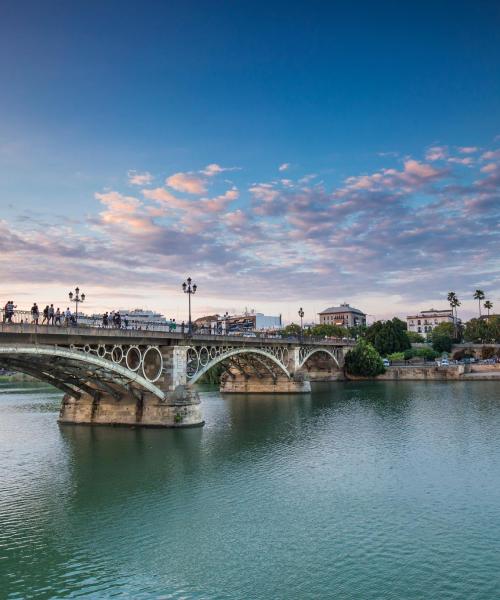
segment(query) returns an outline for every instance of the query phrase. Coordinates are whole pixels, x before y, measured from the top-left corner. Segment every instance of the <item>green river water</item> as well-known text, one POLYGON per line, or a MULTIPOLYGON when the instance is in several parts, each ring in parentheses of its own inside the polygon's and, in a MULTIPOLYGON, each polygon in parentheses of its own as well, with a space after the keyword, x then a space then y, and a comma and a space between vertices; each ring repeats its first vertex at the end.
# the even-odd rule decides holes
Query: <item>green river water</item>
POLYGON ((500 599, 500 385, 493 381, 476 382, 378 382, 318 384, 310 396, 224 396, 209 390, 202 393, 206 427, 186 430, 152 430, 58 425, 56 421, 61 395, 50 388, 31 384, 0 384, 0 598, 267 599, 500 599))

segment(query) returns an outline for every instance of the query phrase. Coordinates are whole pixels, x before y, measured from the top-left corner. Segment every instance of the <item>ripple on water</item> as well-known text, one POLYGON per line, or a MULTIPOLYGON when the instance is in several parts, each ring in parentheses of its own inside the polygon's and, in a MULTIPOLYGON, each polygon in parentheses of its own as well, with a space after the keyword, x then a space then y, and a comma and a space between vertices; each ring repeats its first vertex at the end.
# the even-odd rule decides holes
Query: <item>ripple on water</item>
POLYGON ((40 388, 2 390, 0 430, 0 581, 6 598, 88 597, 223 599, 313 598, 496 599, 500 583, 498 564, 500 544, 500 393, 494 381, 455 384, 380 383, 319 385, 311 396, 268 397, 203 395, 207 426, 203 429, 165 431, 57 426, 56 420, 61 396, 40 388))

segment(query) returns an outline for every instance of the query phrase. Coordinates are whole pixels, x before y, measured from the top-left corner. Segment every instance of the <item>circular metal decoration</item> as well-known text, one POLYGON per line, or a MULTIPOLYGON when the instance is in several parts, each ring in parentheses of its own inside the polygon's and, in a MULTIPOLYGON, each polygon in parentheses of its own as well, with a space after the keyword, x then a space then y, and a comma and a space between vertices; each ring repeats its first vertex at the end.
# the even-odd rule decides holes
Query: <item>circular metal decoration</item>
POLYGON ((128 369, 135 372, 140 368, 142 361, 142 355, 140 349, 136 346, 132 346, 128 348, 125 357, 125 362, 128 369))
POLYGON ((149 346, 144 353, 142 364, 142 371, 145 378, 152 383, 158 380, 161 375, 163 367, 163 358, 159 349, 154 346, 149 346))
POLYGON ((186 356, 186 372, 188 378, 192 378, 198 372, 199 368, 199 357, 197 352, 194 347, 189 347, 186 356))
POLYGON ((199 352, 199 362, 202 367, 205 367, 208 363, 210 359, 209 351, 208 351, 207 347, 202 347, 199 352))
POLYGON ((121 363, 122 359, 123 361, 124 353, 122 347, 119 345, 115 345, 112 350, 111 353, 111 357, 113 362, 117 364, 121 363))
POLYGON ((99 344, 98 348, 97 349, 97 354, 100 358, 104 358, 104 357, 106 354, 106 349, 105 345, 99 344))

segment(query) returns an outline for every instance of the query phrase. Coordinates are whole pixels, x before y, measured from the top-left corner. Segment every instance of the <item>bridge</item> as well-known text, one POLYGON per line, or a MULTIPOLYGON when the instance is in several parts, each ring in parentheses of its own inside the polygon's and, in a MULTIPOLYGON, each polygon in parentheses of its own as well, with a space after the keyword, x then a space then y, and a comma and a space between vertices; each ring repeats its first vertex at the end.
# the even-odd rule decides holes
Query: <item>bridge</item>
POLYGON ((187 335, 173 332, 99 328, 29 325, 25 323, 2 323, 0 327, 0 368, 18 371, 50 384, 64 392, 59 420, 63 423, 112 424, 137 426, 180 427, 202 425, 203 419, 199 396, 195 385, 215 367, 221 392, 240 393, 309 393, 312 381, 326 381, 342 378, 344 357, 353 342, 339 339, 324 339, 264 337, 240 337, 228 335, 187 335))

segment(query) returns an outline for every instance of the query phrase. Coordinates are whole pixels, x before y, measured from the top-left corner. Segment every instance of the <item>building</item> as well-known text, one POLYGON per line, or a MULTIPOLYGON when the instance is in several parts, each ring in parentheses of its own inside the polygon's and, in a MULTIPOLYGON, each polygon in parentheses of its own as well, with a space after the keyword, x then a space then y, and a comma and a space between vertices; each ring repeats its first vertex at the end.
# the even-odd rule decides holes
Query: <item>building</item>
POLYGON ((432 332, 433 328, 442 323, 454 323, 454 317, 451 309, 436 310, 432 308, 406 317, 408 331, 418 333, 425 337, 432 332))
POLYGON ((347 303, 344 303, 339 306, 330 307, 319 313, 320 320, 320 324, 336 325, 348 328, 360 325, 366 325, 366 314, 360 310, 351 306, 347 303))
POLYGON ((282 325, 281 315, 277 316, 268 316, 251 310, 239 315, 230 315, 226 312, 223 316, 217 315, 211 315, 198 318, 194 323, 199 329, 209 329, 215 332, 222 333, 233 333, 255 331, 267 331, 281 329, 282 325))

